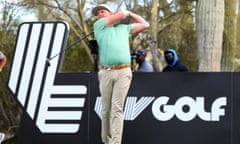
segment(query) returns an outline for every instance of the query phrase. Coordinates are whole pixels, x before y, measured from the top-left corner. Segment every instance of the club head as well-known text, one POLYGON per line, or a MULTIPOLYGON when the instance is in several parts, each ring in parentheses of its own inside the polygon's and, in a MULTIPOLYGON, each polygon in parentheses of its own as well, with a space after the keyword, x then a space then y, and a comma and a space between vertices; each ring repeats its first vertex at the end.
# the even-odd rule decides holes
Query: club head
POLYGON ((5 134, 1 132, 0 133, 0 144, 1 144, 5 137, 5 134))
POLYGON ((48 67, 51 66, 50 61, 50 59, 47 59, 46 62, 48 67))

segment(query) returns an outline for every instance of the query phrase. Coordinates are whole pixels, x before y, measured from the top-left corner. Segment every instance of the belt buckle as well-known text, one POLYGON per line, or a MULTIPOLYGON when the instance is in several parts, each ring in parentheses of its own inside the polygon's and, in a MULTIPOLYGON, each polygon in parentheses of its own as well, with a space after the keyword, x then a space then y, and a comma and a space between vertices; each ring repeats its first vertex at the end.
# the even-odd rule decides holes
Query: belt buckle
POLYGON ((110 71, 111 69, 111 67, 107 67, 106 70, 110 71))

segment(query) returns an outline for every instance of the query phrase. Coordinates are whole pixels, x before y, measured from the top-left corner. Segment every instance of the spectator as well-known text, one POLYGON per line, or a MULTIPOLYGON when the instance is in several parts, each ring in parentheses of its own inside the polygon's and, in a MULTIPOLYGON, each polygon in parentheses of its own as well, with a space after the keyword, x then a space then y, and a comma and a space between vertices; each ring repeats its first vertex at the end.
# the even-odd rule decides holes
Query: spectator
POLYGON ((183 64, 179 62, 178 56, 175 50, 170 48, 171 49, 166 50, 164 53, 164 58, 167 65, 168 66, 164 67, 162 71, 165 72, 187 72, 189 71, 187 67, 188 66, 186 66, 183 64))
POLYGON ((154 70, 153 71, 153 67, 146 59, 146 52, 143 50, 137 50, 131 55, 135 57, 136 62, 138 65, 138 72, 153 72, 154 70))

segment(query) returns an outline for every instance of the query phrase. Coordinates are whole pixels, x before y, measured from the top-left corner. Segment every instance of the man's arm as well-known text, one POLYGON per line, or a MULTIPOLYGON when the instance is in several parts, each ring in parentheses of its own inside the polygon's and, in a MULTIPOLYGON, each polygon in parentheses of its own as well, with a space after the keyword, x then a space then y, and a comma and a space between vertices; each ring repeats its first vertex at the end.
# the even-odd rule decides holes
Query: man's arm
POLYGON ((132 12, 128 11, 121 11, 114 14, 110 15, 106 17, 106 21, 105 26, 108 26, 113 25, 118 23, 122 20, 129 16, 134 22, 132 25, 131 33, 134 34, 142 31, 150 27, 149 23, 140 16, 132 12))
POLYGON ((110 26, 118 23, 122 20, 126 18, 129 14, 129 12, 127 11, 122 11, 118 12, 115 14, 110 15, 106 17, 106 21, 105 26, 110 26))
POLYGON ((131 33, 133 34, 138 33, 150 27, 149 23, 144 19, 140 16, 132 12, 129 12, 130 19, 131 18, 135 23, 132 24, 132 26, 131 33))

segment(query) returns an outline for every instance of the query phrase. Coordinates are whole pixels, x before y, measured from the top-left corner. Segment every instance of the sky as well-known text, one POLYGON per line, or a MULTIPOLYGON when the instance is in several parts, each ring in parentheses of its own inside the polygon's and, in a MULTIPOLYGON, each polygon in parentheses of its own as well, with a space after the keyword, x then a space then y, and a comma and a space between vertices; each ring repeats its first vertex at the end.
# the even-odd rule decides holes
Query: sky
MULTIPOLYGON (((28 12, 21 10, 20 9, 19 13, 16 14, 16 16, 19 20, 24 22, 31 21, 35 21, 36 19, 36 17, 34 13, 28 12)), ((3 3, 6 2, 15 2, 19 0, 0 0, 0 11, 3 7, 3 3)), ((0 14, 0 18, 1 20, 1 16, 0 14)))
MULTIPOLYGON (((20 21, 25 22, 32 21, 36 21, 37 19, 35 14, 34 13, 21 10, 19 11, 21 12, 17 13, 17 16, 16 16, 20 21)), ((5 2, 16 2, 20 0, 0 0, 0 11, 3 6, 2 3, 5 2)), ((115 6, 110 4, 112 9, 116 10, 118 8, 115 6)), ((123 10, 127 9, 121 5, 120 9, 123 10)), ((170 2, 173 0, 167 0, 170 2)), ((0 14, 0 18, 1 20, 1 16, 0 14)))

